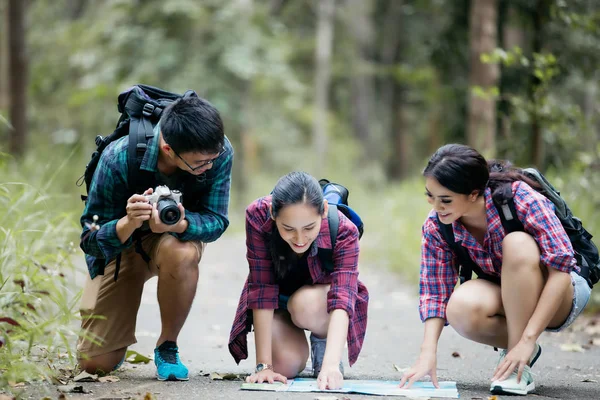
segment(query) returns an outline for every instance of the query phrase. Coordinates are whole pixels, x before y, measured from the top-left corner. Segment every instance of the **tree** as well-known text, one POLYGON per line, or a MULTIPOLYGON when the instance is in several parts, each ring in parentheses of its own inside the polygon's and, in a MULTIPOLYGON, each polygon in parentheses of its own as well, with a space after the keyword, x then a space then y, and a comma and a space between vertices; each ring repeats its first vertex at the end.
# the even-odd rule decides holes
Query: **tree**
POLYGON ((9 24, 8 28, 9 34, 9 83, 10 105, 9 117, 12 125, 9 137, 9 151, 13 154, 19 156, 23 154, 25 150, 27 133, 27 99, 26 95, 28 82, 28 63, 26 51, 25 28, 24 22, 26 9, 26 2, 19 0, 9 0, 8 7, 8 12, 9 24))
POLYGON ((489 63, 485 64, 481 62, 481 55, 495 50, 497 46, 497 0, 478 0, 471 2, 470 19, 470 77, 469 104, 467 128, 467 140, 469 145, 488 155, 494 155, 495 151, 496 123, 496 102, 493 90, 496 87, 499 75, 499 69, 496 63, 489 63))
POLYGON ((314 83, 315 97, 313 127, 313 144, 316 157, 315 173, 318 174, 323 170, 323 166, 327 149, 327 116, 329 108, 329 101, 328 96, 330 82, 331 68, 331 59, 333 36, 333 31, 335 8, 335 0, 321 0, 318 5, 318 15, 315 58, 315 78, 314 83))

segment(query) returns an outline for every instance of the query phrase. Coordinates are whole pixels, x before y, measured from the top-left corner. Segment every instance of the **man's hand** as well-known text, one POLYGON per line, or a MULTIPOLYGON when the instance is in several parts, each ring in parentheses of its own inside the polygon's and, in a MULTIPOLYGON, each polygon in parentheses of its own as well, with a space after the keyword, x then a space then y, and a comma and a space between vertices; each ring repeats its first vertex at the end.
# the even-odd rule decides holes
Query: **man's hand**
POLYGON ((161 220, 157 208, 157 203, 152 205, 151 212, 151 217, 149 220, 149 224, 150 228, 153 233, 162 233, 167 232, 182 233, 186 230, 188 226, 188 222, 185 218, 185 209, 181 203, 178 204, 181 216, 179 220, 176 224, 170 225, 164 224, 161 220))
POLYGON ((266 369, 256 373, 252 374, 246 378, 246 382, 251 383, 273 383, 277 381, 284 382, 282 383, 287 383, 287 378, 284 376, 270 369, 266 369))
POLYGON ((152 207, 144 196, 149 195, 153 193, 153 189, 149 187, 142 195, 138 194, 135 194, 129 198, 127 202, 126 209, 127 214, 126 216, 128 225, 134 228, 134 230, 141 227, 144 221, 148 221, 152 214, 152 207))

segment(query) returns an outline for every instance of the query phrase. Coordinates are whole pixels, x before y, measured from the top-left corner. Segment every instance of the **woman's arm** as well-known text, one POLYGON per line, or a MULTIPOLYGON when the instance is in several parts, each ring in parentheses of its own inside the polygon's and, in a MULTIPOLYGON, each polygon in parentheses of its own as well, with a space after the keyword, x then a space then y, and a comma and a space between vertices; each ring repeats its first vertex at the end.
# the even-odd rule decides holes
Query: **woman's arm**
POLYGON ((327 333, 326 349, 323 360, 323 368, 330 366, 333 368, 338 369, 341 360, 346 339, 348 333, 349 321, 348 313, 344 310, 340 309, 336 309, 331 312, 327 333))
POLYGON ((256 364, 262 363, 272 365, 272 326, 274 311, 273 309, 253 309, 253 322, 255 334, 256 364))
POLYGON ((419 357, 414 366, 404 373, 399 386, 402 387, 408 382, 405 388, 409 388, 413 383, 426 375, 430 375, 433 383, 435 387, 439 388, 437 377, 437 362, 436 358, 438 341, 445 324, 445 319, 439 318, 430 318, 425 321, 424 337, 419 357))

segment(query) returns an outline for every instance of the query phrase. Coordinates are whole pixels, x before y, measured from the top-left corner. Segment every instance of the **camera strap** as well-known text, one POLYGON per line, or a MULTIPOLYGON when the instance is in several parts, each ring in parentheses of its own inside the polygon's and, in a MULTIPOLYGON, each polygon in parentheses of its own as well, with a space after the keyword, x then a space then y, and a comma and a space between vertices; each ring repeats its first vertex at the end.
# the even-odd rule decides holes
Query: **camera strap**
MULTIPOLYGON (((142 237, 148 234, 136 234, 137 230, 134 234, 135 250, 142 258, 148 265, 148 268, 151 260, 150 256, 145 252, 142 246, 142 237)), ((121 256, 120 252, 116 257, 116 261, 114 277, 114 281, 116 282, 118 278, 119 270, 120 272, 121 256)))

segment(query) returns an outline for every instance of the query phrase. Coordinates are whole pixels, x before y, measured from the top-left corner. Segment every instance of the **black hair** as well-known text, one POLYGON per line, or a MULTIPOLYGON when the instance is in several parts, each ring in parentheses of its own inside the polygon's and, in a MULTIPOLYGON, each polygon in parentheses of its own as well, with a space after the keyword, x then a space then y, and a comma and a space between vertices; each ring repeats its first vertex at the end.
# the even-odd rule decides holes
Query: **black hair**
POLYGON ((468 195, 474 191, 478 191, 478 195, 482 195, 486 187, 490 187, 493 197, 496 201, 503 202, 512 196, 511 183, 515 181, 523 181, 535 188, 539 188, 538 184, 523 174, 522 170, 513 166, 508 160, 492 160, 486 161, 484 157, 474 149, 468 146, 459 144, 448 144, 441 147, 431 156, 426 167, 423 172, 423 176, 435 178, 440 184, 452 192, 468 195))
POLYGON ((176 100, 164 110, 160 122, 160 126, 163 138, 172 148, 178 154, 189 152, 199 152, 209 154, 221 152, 224 145, 224 127, 218 110, 205 99, 194 96, 176 100))
MULTIPOLYGON (((324 211, 323 192, 317 180, 306 172, 292 172, 279 179, 272 192, 272 203, 271 210, 273 218, 276 218, 281 209, 289 205, 298 204, 306 204, 313 207, 321 215, 324 211)), ((298 264, 298 258, 289 245, 281 237, 275 224, 272 230, 270 247, 276 279, 280 280, 298 264)))

